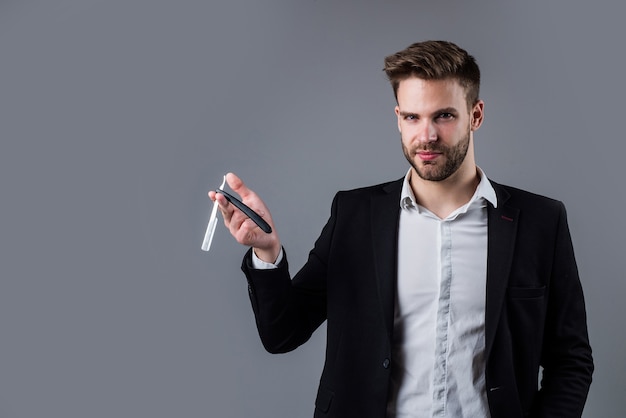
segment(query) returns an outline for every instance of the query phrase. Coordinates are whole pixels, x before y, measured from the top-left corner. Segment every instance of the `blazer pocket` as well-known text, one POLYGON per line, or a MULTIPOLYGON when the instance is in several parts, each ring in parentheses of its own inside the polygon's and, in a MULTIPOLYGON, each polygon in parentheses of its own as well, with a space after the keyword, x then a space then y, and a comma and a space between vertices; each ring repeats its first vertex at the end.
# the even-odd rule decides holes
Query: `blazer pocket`
POLYGON ((330 408, 331 403, 335 393, 320 386, 317 395, 315 403, 316 409, 322 412, 327 413, 330 408))
POLYGON ((538 299, 543 298, 545 294, 546 289, 545 285, 540 287, 509 287, 507 291, 509 298, 514 299, 538 299))

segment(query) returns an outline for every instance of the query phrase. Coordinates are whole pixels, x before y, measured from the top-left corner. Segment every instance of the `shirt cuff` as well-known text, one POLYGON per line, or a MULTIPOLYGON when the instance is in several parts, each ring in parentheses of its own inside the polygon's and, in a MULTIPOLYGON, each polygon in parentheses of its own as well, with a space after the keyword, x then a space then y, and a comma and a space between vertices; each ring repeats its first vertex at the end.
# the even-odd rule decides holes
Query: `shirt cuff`
POLYGON ((253 249, 252 254, 252 269, 258 269, 262 270, 267 269, 276 269, 282 260, 283 258, 283 251, 282 246, 277 258, 274 263, 269 263, 262 260, 258 258, 253 249))

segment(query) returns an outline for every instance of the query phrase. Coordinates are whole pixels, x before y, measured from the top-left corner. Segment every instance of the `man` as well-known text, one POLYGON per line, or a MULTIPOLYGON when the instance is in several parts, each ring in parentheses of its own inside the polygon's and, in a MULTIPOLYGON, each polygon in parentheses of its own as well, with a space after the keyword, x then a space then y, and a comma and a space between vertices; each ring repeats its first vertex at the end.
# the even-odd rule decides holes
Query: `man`
MULTIPOLYGON (((397 100, 396 112, 403 151, 411 167, 402 180, 336 194, 330 216, 304 267, 291 280, 285 255, 276 232, 267 235, 222 197, 210 191, 210 198, 218 201, 226 224, 238 242, 252 247, 243 262, 260 336, 265 348, 272 353, 286 352, 304 343, 322 322, 327 319, 326 359, 315 404, 314 417, 580 417, 591 381, 593 365, 587 333, 585 307, 564 208, 560 202, 492 182, 474 162, 474 133, 484 121, 484 103, 479 98, 480 71, 473 57, 453 43, 439 41, 419 42, 385 59, 385 68, 397 100), (540 366, 544 371, 538 385, 540 366)), ((266 205, 232 173, 226 178, 231 188, 275 227, 266 205)))

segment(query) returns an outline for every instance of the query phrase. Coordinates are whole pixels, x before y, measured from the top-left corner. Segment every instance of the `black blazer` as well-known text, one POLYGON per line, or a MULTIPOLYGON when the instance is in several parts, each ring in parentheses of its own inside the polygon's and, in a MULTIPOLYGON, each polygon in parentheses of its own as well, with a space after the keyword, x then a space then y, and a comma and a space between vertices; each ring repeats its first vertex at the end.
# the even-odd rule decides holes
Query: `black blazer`
MULTIPOLYGON (((249 251, 242 266, 248 280, 250 297, 262 343, 270 353, 289 352, 308 340, 313 332, 323 321, 327 319, 327 338, 326 357, 315 405, 315 417, 358 418, 385 417, 389 384, 395 289, 397 269, 397 241, 402 180, 337 194, 333 202, 331 215, 303 268, 291 280, 286 259, 275 270, 253 270, 249 251)), ((488 254, 485 325, 487 397, 492 418, 581 416, 591 380, 593 364, 588 338, 584 302, 566 218, 565 208, 560 202, 492 182, 498 198, 497 208, 488 205, 488 254), (537 382, 540 366, 544 368, 540 389, 537 382)))

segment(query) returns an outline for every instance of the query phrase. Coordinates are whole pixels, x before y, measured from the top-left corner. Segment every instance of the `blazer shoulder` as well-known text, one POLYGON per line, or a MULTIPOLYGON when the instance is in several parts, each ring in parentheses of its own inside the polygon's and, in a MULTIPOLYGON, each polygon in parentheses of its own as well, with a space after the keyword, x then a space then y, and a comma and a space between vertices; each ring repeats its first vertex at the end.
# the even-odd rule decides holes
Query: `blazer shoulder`
POLYGON ((398 193, 401 191, 404 177, 399 179, 369 186, 346 190, 337 191, 337 196, 341 196, 343 198, 354 198, 358 199, 378 195, 382 195, 398 193))
POLYGON ((564 204, 560 201, 556 199, 511 186, 500 184, 490 179, 490 181, 496 193, 499 205, 501 203, 522 209, 531 208, 545 210, 555 210, 559 211, 564 209, 564 204))

